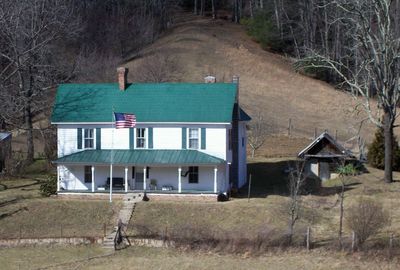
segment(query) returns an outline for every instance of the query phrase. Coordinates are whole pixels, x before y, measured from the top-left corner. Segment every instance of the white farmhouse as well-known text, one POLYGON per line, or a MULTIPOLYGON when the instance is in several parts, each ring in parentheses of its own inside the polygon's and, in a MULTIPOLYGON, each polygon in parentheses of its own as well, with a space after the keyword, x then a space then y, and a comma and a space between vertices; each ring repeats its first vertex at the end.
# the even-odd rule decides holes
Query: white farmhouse
POLYGON ((239 107, 238 92, 238 77, 234 76, 232 83, 217 83, 209 76, 205 78, 206 83, 127 83, 127 68, 118 68, 118 83, 80 84, 63 84, 58 87, 51 122, 57 126, 58 142, 58 159, 53 162, 57 165, 59 193, 106 193, 111 187, 114 192, 126 192, 145 191, 149 193, 167 193, 214 194, 227 191, 231 186, 241 187, 246 181, 246 146, 247 142, 245 123, 251 118, 239 107), (136 118, 136 127, 115 129, 113 112, 134 114, 136 118))

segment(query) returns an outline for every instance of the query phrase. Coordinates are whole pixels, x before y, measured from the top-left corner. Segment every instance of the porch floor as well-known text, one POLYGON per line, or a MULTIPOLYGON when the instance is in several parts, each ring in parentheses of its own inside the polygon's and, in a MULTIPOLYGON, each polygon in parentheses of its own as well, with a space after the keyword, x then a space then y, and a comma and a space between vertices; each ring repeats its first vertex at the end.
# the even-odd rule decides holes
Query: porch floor
MULTIPOLYGON (((217 194, 216 192, 210 191, 189 190, 184 190, 180 193, 176 190, 146 190, 147 195, 148 194, 217 194)), ((111 190, 96 190, 93 192, 90 190, 61 190, 56 193, 61 194, 72 193, 81 194, 109 194, 111 190)), ((142 190, 128 190, 128 192, 123 191, 125 190, 119 190, 121 189, 115 190, 113 189, 112 193, 115 194, 137 193, 143 193, 146 191, 142 190)))

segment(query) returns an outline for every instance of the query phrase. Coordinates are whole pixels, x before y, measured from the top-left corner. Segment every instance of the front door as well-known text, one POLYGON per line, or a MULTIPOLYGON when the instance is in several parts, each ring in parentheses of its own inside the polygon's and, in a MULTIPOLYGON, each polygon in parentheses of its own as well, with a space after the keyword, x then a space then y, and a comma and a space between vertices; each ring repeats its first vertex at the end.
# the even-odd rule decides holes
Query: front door
POLYGON ((135 189, 139 190, 143 190, 144 177, 144 173, 142 172, 136 172, 135 175, 135 189))

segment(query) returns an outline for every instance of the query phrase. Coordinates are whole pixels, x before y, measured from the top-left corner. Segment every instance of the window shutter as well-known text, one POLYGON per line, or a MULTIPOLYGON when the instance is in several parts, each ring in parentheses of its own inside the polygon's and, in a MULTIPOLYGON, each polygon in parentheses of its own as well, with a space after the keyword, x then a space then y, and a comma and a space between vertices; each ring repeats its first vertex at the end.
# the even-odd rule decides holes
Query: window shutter
POLYGON ((182 149, 186 149, 187 148, 186 144, 187 138, 187 130, 184 126, 182 129, 182 149))
POLYGON ((148 129, 148 148, 151 149, 153 148, 153 129, 154 128, 150 127, 148 129))
POLYGON ((101 128, 96 128, 96 149, 99 150, 101 149, 101 128))
POLYGON ((206 149, 206 128, 201 128, 201 149, 206 149))
POLYGON ((82 149, 82 128, 78 128, 77 131, 77 149, 82 149))
POLYGON ((134 128, 129 128, 129 147, 130 149, 134 149, 134 128))

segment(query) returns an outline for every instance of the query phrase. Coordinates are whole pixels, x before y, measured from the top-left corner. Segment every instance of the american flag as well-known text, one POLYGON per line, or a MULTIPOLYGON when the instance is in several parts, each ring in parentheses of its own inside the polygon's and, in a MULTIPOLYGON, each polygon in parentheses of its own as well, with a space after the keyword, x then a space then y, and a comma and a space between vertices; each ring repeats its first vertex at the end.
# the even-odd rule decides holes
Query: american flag
POLYGON ((116 128, 124 128, 135 127, 136 123, 136 117, 134 114, 122 113, 114 113, 115 115, 115 120, 116 128))

